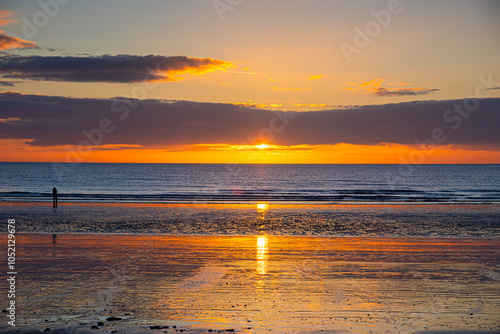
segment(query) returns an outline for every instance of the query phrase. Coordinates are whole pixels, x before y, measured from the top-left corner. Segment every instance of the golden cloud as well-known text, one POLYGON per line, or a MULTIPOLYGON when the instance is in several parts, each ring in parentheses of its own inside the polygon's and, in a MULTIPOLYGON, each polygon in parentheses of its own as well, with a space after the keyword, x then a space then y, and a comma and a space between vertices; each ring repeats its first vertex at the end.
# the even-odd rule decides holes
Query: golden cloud
MULTIPOLYGON (((3 50, 15 48, 32 48, 37 47, 36 43, 18 38, 6 35, 3 30, 0 30, 0 50, 3 50)), ((16 21, 11 18, 11 11, 0 10, 0 27, 8 25, 16 21)))

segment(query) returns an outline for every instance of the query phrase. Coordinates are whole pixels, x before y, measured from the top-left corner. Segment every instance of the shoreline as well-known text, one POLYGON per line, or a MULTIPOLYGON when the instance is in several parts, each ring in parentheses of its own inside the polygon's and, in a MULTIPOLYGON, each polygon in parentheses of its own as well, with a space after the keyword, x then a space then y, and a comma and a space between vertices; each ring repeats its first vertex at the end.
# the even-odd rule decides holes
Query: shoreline
MULTIPOLYGON (((252 202, 205 202, 116 202, 94 201, 77 202, 64 202, 59 198, 58 207, 67 206, 127 206, 134 207, 157 206, 177 206, 226 207, 230 206, 244 208, 256 208, 257 205, 262 204, 268 205, 267 210, 271 208, 319 207, 353 207, 357 206, 362 207, 396 207, 400 206, 405 207, 407 206, 412 207, 432 207, 436 206, 451 207, 461 206, 470 207, 488 207, 495 206, 500 209, 500 203, 441 203, 437 202, 431 203, 409 202, 403 202, 386 203, 382 202, 372 203, 368 202, 358 203, 353 202, 345 203, 328 203, 324 202, 314 203, 289 203, 260 201, 252 202)), ((49 201, 0 201, 0 206, 39 206, 52 208, 52 197, 49 201)))
MULTIPOLYGON (((430 201, 426 202, 408 201, 399 201, 392 202, 386 201, 378 202, 374 201, 364 202, 359 201, 350 202, 346 201, 344 202, 312 201, 304 202, 282 201, 264 200, 246 201, 160 201, 147 201, 142 202, 138 201, 117 201, 97 200, 75 201, 72 200, 60 202, 67 205, 91 204, 142 205, 231 205, 249 205, 266 204, 276 206, 358 206, 389 206, 406 205, 410 206, 415 205, 419 206, 424 205, 435 205, 454 206, 458 205, 487 206, 491 205, 500 207, 500 201, 490 202, 436 202, 430 201)), ((48 200, 42 200, 38 201, 32 200, 0 200, 0 205, 4 203, 8 205, 12 205, 16 203, 33 205, 38 204, 52 204, 52 197, 47 197, 48 200)), ((59 201, 62 199, 59 196, 59 201)))

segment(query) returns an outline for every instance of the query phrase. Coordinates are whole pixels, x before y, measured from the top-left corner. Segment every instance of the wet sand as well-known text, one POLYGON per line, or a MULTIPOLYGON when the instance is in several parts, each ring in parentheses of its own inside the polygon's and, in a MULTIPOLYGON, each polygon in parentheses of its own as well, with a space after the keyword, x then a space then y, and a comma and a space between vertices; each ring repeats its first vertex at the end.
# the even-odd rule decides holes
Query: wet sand
MULTIPOLYGON (((230 331, 253 333, 275 332, 280 333, 413 333, 422 332, 457 333, 499 332, 500 322, 500 239, 472 239, 352 237, 303 237, 259 235, 241 236, 76 234, 31 234, 17 233, 17 328, 10 328, 4 314, 0 323, 2 331, 22 329, 26 333, 47 328, 59 333, 142 332, 154 333, 187 331, 191 333, 230 331), (122 320, 105 320, 112 316, 122 320)), ((2 235, 0 239, 5 246, 6 236, 2 235)))
POLYGON ((15 218, 19 223, 17 231, 35 233, 130 233, 210 235, 252 235, 261 234, 319 236, 349 236, 430 237, 493 238, 500 239, 500 205, 426 204, 323 204, 294 205, 265 203, 241 204, 166 203, 162 204, 126 203, 65 203, 60 201, 57 209, 52 209, 52 203, 16 202, 0 202, 0 218, 5 220, 15 218))

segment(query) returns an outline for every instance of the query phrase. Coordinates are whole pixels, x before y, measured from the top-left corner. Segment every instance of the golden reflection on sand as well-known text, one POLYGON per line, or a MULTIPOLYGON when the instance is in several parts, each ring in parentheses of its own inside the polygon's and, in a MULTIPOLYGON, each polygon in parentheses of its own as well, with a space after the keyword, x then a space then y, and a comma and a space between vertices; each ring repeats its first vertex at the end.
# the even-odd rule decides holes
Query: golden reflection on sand
POLYGON ((267 274, 268 268, 268 237, 266 236, 258 236, 257 239, 257 248, 256 246, 257 252, 256 256, 257 262, 257 270, 258 274, 263 275, 267 274))
POLYGON ((259 217, 261 220, 265 220, 266 213, 269 207, 270 206, 266 203, 258 203, 257 206, 257 210, 259 217))
MULTIPOLYGON (((150 325, 188 326, 206 333, 209 328, 221 330, 233 329, 243 333, 284 333, 308 331, 367 333, 412 333, 418 328, 458 330, 463 329, 497 329, 500 300, 498 293, 500 283, 498 270, 500 249, 500 241, 480 239, 384 238, 332 238, 275 236, 269 235, 235 236, 125 235, 83 235, 59 234, 55 245, 51 234, 19 234, 15 237, 19 247, 19 264, 22 269, 22 290, 17 298, 21 318, 28 324, 53 328, 66 323, 87 323, 110 316, 125 317, 118 325, 124 327, 132 324, 146 327, 150 325)), ((6 236, 0 236, 0 241, 5 243, 6 236)))

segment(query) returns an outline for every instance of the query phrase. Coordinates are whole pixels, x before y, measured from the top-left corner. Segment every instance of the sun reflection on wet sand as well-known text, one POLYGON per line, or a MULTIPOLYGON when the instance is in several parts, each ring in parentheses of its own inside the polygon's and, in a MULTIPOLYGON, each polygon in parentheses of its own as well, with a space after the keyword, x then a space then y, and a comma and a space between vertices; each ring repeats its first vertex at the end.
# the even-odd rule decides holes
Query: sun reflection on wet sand
POLYGON ((269 205, 266 203, 258 203, 257 206, 257 210, 259 217, 261 220, 265 220, 267 209, 268 211, 269 205))
POLYGON ((209 329, 234 330, 244 333, 285 333, 310 331, 366 333, 414 332, 416 328, 461 329, 496 328, 500 304, 498 272, 500 245, 498 240, 465 239, 292 237, 265 235, 241 236, 119 235, 80 235, 58 234, 56 248, 50 234, 19 234, 19 264, 23 269, 23 290, 16 299, 23 318, 30 325, 54 328, 69 323, 87 323, 111 316, 124 317, 117 326, 139 325, 146 329, 151 325, 185 326, 193 333, 205 333, 209 329), (51 257, 54 248, 58 251, 51 257))
POLYGON ((262 275, 267 274, 268 268, 268 257, 269 259, 268 250, 268 237, 266 236, 258 236, 257 239, 257 252, 256 256, 257 262, 257 270, 258 274, 262 275))

